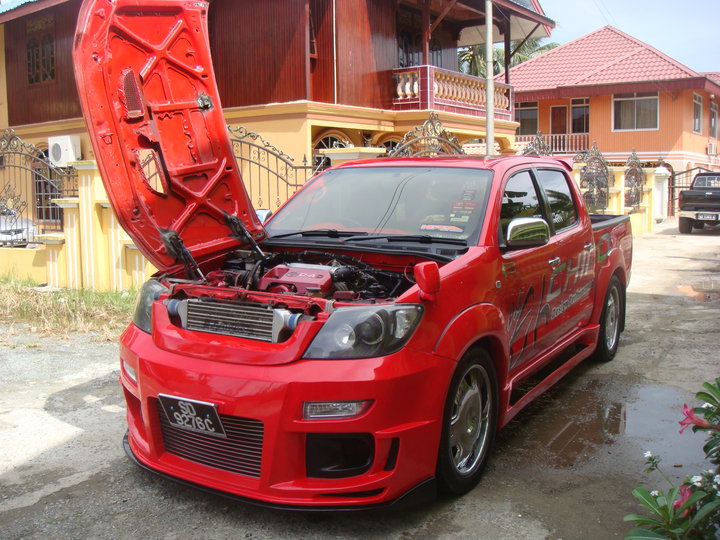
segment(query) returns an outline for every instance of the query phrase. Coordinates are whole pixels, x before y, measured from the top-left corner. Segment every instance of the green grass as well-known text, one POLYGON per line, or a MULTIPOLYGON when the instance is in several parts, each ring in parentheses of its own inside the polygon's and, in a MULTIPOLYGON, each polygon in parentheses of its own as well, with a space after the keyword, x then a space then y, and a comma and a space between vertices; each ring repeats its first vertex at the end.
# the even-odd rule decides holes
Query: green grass
POLYGON ((28 326, 30 331, 48 335, 62 336, 70 333, 85 332, 95 332, 103 339, 116 340, 131 320, 135 302, 136 292, 99 292, 91 290, 45 290, 28 281, 5 277, 0 279, 0 324, 28 326))

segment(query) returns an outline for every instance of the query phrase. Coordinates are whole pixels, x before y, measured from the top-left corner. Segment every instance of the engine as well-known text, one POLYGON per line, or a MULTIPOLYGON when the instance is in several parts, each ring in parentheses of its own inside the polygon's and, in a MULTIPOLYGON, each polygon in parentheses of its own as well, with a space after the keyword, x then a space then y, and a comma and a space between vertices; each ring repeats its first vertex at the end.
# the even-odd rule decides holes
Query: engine
POLYGON ((393 298, 406 290, 413 284, 402 273, 377 269, 351 256, 320 252, 279 253, 260 258, 250 251, 237 251, 226 261, 221 270, 212 271, 206 276, 209 284, 218 287, 234 287, 277 294, 286 294, 308 296, 347 301, 369 299, 393 298))

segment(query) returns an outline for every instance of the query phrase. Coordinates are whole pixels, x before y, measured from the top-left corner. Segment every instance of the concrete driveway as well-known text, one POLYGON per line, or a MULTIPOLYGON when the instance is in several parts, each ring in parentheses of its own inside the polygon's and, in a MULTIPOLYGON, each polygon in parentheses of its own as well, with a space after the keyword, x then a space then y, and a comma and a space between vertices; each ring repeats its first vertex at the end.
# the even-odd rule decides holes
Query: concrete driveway
POLYGON ((621 520, 624 514, 640 511, 630 493, 638 485, 666 488, 661 478, 644 474, 644 450, 661 455, 667 473, 678 479, 702 469, 701 435, 678 433, 683 403, 692 404, 702 382, 720 376, 718 357, 720 324, 720 230, 679 236, 675 220, 660 224, 656 233, 635 238, 635 263, 628 298, 627 327, 616 359, 608 364, 585 363, 523 413, 500 433, 492 460, 480 486, 463 498, 441 500, 401 513, 310 514, 264 510, 182 487, 135 468, 123 454, 124 404, 118 383, 117 346, 79 335, 64 341, 36 336, 25 327, 0 327, 0 538, 211 538, 376 538, 591 539, 621 537, 631 528, 621 520))

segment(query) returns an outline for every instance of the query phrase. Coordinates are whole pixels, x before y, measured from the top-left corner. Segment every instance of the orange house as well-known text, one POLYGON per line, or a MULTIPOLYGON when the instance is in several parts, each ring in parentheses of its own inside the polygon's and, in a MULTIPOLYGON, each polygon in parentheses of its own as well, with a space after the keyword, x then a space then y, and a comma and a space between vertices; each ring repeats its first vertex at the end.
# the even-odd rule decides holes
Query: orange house
POLYGON ((511 69, 510 77, 515 88, 515 118, 520 124, 516 140, 520 149, 540 130, 555 154, 573 156, 595 143, 609 163, 624 164, 634 148, 640 160, 652 166, 662 161, 676 173, 700 166, 720 171, 720 159, 718 155, 718 104, 720 100, 720 74, 695 72, 652 47, 610 26, 606 26, 511 69))

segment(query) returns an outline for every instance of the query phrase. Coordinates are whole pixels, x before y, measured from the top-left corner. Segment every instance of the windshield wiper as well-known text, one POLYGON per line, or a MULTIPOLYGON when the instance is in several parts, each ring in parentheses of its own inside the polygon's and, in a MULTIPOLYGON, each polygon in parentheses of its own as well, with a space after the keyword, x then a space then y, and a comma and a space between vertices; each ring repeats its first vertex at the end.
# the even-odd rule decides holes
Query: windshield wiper
POLYGON ((369 235, 366 233, 365 235, 351 236, 342 240, 345 242, 349 242, 375 240, 386 240, 389 242, 402 242, 433 243, 442 243, 465 246, 468 244, 465 240, 453 238, 441 238, 428 235, 369 235))
POLYGON ((354 231, 339 231, 336 229, 312 229, 308 230, 298 231, 271 236, 267 239, 276 239, 297 236, 309 237, 314 236, 323 236, 331 238, 350 237, 366 235, 369 233, 354 231))

